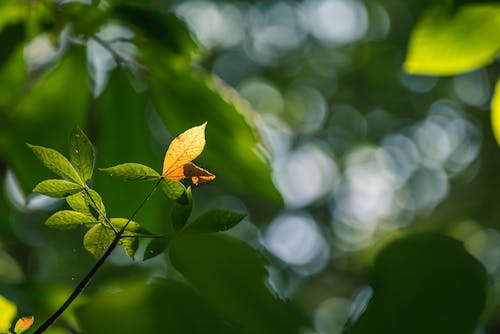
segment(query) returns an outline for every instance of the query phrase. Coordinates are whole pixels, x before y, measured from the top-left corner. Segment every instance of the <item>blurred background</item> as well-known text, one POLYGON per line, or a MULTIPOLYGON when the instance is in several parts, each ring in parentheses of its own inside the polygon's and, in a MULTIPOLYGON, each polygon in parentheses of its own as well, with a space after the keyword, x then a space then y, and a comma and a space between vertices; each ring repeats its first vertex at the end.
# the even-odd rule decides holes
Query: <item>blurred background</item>
MULTIPOLYGON (((72 127, 80 125, 96 145, 98 168, 124 162, 140 162, 160 170, 163 154, 171 139, 183 130, 208 120, 206 149, 199 164, 218 175, 214 182, 194 188, 194 216, 213 207, 248 213, 248 218, 227 234, 249 244, 267 258, 265 286, 276 296, 290 301, 308 320, 301 333, 335 334, 362 312, 373 294, 369 274, 375 255, 387 242, 407 233, 434 231, 462 241, 466 250, 484 266, 492 284, 488 307, 477 333, 499 333, 500 319, 496 283, 500 277, 500 236, 498 232, 499 165, 500 155, 490 125, 489 107, 499 64, 451 77, 415 76, 402 71, 411 31, 428 3, 419 1, 373 0, 233 1, 145 1, 160 13, 174 13, 178 19, 162 25, 126 8, 109 14, 105 11, 121 1, 83 1, 33 2, 6 1, 0 5, 0 25, 2 42, 0 84, 0 153, 3 189, 0 204, 0 294, 17 303, 19 309, 42 319, 61 302, 96 260, 81 245, 82 230, 65 232, 49 230, 42 223, 50 214, 64 206, 64 202, 29 193, 48 174, 23 143, 50 146, 67 153, 67 137, 72 127), (147 44, 149 38, 164 46, 163 50, 147 44), (26 29, 19 35, 16 26, 22 19, 26 29), (176 26, 184 21, 188 28, 186 35, 176 26)), ((119 249, 79 301, 120 287, 121 281, 144 280, 178 275, 164 255, 147 261, 131 261, 119 249)), ((126 217, 145 194, 149 186, 125 184, 98 174, 93 181, 113 215, 126 217)), ((150 229, 161 232, 169 218, 169 203, 158 193, 137 220, 150 229)), ((53 333, 78 333, 78 321, 70 311, 53 333)))

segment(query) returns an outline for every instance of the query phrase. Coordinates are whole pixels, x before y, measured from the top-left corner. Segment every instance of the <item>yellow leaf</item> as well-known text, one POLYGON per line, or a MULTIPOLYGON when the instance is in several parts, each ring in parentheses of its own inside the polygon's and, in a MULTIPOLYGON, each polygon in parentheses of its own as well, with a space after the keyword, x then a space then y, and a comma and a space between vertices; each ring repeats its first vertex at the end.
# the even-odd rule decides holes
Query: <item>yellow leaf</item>
POLYGON ((168 175, 168 179, 178 181, 187 178, 191 178, 192 182, 196 185, 200 183, 210 181, 214 179, 215 175, 202 168, 199 167, 193 163, 188 163, 183 166, 175 170, 168 175))
POLYGON ((15 334, 19 334, 27 330, 33 325, 34 321, 34 317, 32 316, 27 316, 29 317, 24 317, 19 319, 16 323, 14 330, 15 334))
POLYGON ((170 180, 179 181, 186 178, 190 178, 194 184, 209 181, 214 179, 216 176, 190 162, 201 154, 205 145, 205 129, 207 122, 199 126, 193 127, 187 130, 175 138, 171 143, 166 153, 163 166, 162 175, 165 178, 170 180))
POLYGON ((500 146, 500 79, 499 79, 496 84, 495 90, 491 103, 491 120, 493 132, 497 141, 498 142, 500 146))

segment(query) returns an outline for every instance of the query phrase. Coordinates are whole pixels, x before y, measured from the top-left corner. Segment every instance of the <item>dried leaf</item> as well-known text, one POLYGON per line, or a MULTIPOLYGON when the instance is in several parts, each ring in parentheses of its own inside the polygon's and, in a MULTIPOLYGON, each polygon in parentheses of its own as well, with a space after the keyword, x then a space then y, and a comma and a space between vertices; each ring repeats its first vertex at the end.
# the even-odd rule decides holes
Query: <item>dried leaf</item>
POLYGON ((191 178, 192 182, 197 185, 197 184, 213 180, 215 177, 215 175, 202 168, 198 167, 198 166, 191 162, 192 163, 188 163, 174 171, 168 175, 168 179, 172 180, 179 181, 186 178, 191 178))

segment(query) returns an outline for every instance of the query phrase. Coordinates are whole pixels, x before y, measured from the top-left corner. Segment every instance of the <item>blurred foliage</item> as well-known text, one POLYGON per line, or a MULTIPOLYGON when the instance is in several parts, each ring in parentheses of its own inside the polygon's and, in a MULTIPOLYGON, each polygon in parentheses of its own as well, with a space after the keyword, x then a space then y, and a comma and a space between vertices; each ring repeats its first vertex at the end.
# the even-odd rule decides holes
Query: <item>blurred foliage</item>
MULTIPOLYGON (((54 148, 67 156, 67 141, 74 126, 82 128, 96 146, 96 168, 134 162, 159 170, 169 141, 180 132, 207 121, 207 145, 199 163, 218 176, 214 182, 192 187, 192 196, 177 204, 156 193, 136 218, 144 228, 160 233, 188 232, 173 240, 162 238, 140 243, 135 263, 118 249, 77 302, 47 333, 309 333, 340 334, 347 323, 352 333, 436 332, 445 333, 497 333, 500 327, 500 256, 500 240, 497 204, 500 192, 498 139, 500 135, 498 93, 499 7, 494 3, 468 1, 318 0, 266 2, 246 1, 110 1, 2 0, 0 4, 0 183, 0 294, 17 305, 20 314, 35 314, 35 327, 56 309, 97 259, 83 250, 83 227, 64 232, 48 230, 42 223, 55 212, 76 204, 29 193, 39 181, 53 176, 37 162, 27 143, 54 148), (223 234, 195 234, 229 229, 244 216, 232 216, 219 209, 248 213, 243 222, 223 234), (220 225, 206 227, 206 217, 219 219, 220 225)), ((111 217, 128 217, 150 188, 148 182, 124 183, 97 171, 89 184, 100 192, 111 217)), ((162 181, 161 187, 169 194, 179 190, 162 181)))

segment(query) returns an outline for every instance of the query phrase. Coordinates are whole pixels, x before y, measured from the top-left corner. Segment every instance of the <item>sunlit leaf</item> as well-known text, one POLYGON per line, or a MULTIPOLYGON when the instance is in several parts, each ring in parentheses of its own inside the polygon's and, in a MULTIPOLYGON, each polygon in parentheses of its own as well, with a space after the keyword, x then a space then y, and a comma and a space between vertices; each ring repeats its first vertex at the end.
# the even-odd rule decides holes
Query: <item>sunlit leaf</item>
POLYGON ((83 183, 76 170, 66 158, 61 154, 55 150, 39 146, 28 144, 40 161, 49 169, 53 172, 60 176, 68 179, 78 184, 83 185, 83 183))
POLYGON ((365 310, 358 319, 354 319, 350 333, 357 334, 371 333, 375 334, 398 333, 418 334, 422 333, 437 334, 447 333, 462 334, 469 334, 474 332, 486 304, 488 285, 487 273, 481 263, 467 252, 459 241, 440 235, 427 233, 411 235, 392 242, 377 255, 372 272, 372 284, 373 294, 365 310))
POLYGON ((61 229, 72 229, 76 228, 81 225, 92 225, 97 223, 97 220, 91 215, 85 214, 80 212, 67 210, 63 210, 55 213, 46 220, 45 225, 52 228, 61 229))
POLYGON ((188 163, 180 167, 168 174, 168 179, 178 181, 188 178, 196 185, 200 183, 210 181, 215 179, 215 175, 211 173, 204 169, 197 166, 193 163, 188 163))
POLYGON ((96 191, 92 189, 87 189, 87 190, 84 194, 84 198, 86 202, 90 207, 94 209, 97 214, 101 215, 101 216, 106 214, 106 210, 102 199, 99 193, 96 191))
POLYGON ((33 190, 33 192, 42 194, 48 196, 52 197, 59 198, 65 197, 80 192, 84 188, 80 185, 72 182, 56 179, 50 180, 45 180, 39 183, 33 190))
POLYGON ((500 79, 499 79, 496 84, 494 94, 491 103, 491 121, 493 132, 495 136, 497 142, 500 146, 500 79))
POLYGON ((95 162, 95 155, 94 150, 92 144, 88 138, 83 131, 79 128, 75 128, 72 132, 70 138, 69 144, 70 150, 70 155, 71 161, 75 167, 81 178, 85 182, 89 180, 92 176, 93 171, 95 162))
POLYGON ((25 332, 27 330, 33 325, 34 321, 34 317, 32 316, 27 316, 29 317, 24 317, 17 320, 14 330, 15 333, 18 334, 25 332))
POLYGON ((100 171, 113 176, 118 177, 126 181, 156 180, 161 177, 156 171, 149 167, 141 164, 135 163, 126 163, 107 168, 99 168, 100 171))
POLYGON ((172 224, 176 231, 181 229, 186 223, 188 219, 191 214, 192 208, 192 195, 190 187, 188 187, 185 193, 186 197, 186 201, 179 201, 175 202, 171 212, 172 224))
POLYGON ((119 230, 126 224, 127 224, 126 231, 135 233, 144 234, 150 234, 150 233, 147 229, 143 228, 140 224, 134 221, 129 221, 128 219, 124 218, 111 218, 110 220, 113 226, 118 230, 119 230))
POLYGON ((12 322, 17 313, 17 309, 16 305, 5 298, 1 295, 0 296, 0 332, 8 332, 10 328, 12 322))
POLYGON ((212 210, 205 213, 190 223, 185 227, 184 231, 192 233, 206 233, 224 231, 229 229, 237 225, 246 215, 223 210, 212 210))
POLYGON ((201 125, 193 127, 182 133, 172 140, 165 155, 162 172, 162 177, 168 178, 169 174, 188 163, 189 163, 201 154, 205 146, 205 134, 206 122, 201 125))
POLYGON ((88 230, 84 237, 84 246, 86 250, 95 255, 99 255, 103 253, 107 249, 114 239, 115 235, 113 230, 101 224, 95 224, 92 228, 88 230))
POLYGON ((74 210, 82 213, 88 215, 92 215, 92 213, 89 207, 89 205, 85 199, 85 195, 82 191, 78 193, 74 194, 66 197, 66 200, 69 206, 74 210))
POLYGON ((168 246, 169 240, 168 238, 155 238, 150 241, 146 247, 145 252, 144 250, 143 261, 144 261, 157 256, 164 252, 168 246))
POLYGON ((498 37, 498 31, 500 31, 500 4, 474 4, 460 7, 455 11, 439 5, 433 7, 425 12, 412 33, 407 57, 403 66, 407 72, 415 74, 440 75, 451 75, 468 71, 481 67, 493 62, 500 49, 500 41, 498 37))
POLYGON ((188 203, 185 201, 183 201, 183 194, 184 196, 186 190, 184 186, 179 182, 166 179, 162 179, 160 185, 161 188, 168 198, 175 201, 180 201, 184 203, 188 203))
POLYGON ((308 326, 304 316, 289 303, 279 299, 265 286, 268 279, 266 268, 267 262, 263 256, 250 246, 244 242, 225 235, 213 233, 209 234, 183 235, 171 241, 169 255, 174 267, 182 273, 186 279, 201 295, 215 312, 234 325, 240 334, 254 334, 299 333, 301 329, 308 326))

